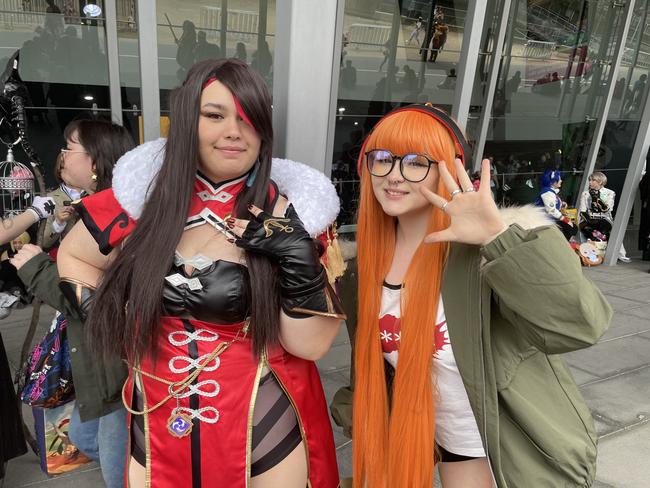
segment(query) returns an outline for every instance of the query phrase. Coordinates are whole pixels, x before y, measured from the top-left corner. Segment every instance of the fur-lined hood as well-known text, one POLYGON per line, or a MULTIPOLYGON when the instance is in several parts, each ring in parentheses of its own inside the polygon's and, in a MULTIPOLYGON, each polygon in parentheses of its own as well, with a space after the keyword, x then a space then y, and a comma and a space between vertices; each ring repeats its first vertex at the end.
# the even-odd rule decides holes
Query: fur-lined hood
MULTIPOLYGON (((310 235, 314 236, 324 232, 336 218, 340 209, 339 198, 331 181, 323 173, 302 163, 285 159, 273 158, 272 162, 271 179, 277 184, 280 191, 293 205, 310 235)), ((123 155, 117 162, 113 171, 112 187, 116 198, 124 210, 136 221, 140 218, 148 195, 155 186, 156 178, 164 161, 166 138, 160 138, 154 141, 144 143, 123 155)))

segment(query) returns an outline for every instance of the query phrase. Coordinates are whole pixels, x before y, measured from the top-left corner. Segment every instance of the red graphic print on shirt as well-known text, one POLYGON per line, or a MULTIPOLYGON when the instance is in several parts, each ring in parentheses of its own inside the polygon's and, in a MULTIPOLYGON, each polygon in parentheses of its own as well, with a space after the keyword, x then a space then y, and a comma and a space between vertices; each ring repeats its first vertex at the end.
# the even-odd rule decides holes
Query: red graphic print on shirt
MULTIPOLYGON (((380 335, 383 352, 389 354, 399 349, 399 343, 401 339, 401 323, 400 319, 390 314, 386 314, 380 318, 380 335)), ((449 339, 446 320, 442 320, 440 323, 436 324, 434 342, 435 346, 434 357, 437 357, 438 351, 443 350, 445 346, 450 344, 449 339)))

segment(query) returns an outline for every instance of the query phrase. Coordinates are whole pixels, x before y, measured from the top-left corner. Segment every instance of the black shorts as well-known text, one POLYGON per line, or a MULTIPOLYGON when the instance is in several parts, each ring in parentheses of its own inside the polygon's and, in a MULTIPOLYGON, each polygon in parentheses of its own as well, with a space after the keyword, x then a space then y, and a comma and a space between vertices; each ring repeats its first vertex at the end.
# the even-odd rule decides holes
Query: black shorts
POLYGON ((465 456, 453 453, 449 451, 438 445, 437 444, 437 449, 440 457, 439 462, 459 462, 477 459, 480 459, 476 457, 465 456))

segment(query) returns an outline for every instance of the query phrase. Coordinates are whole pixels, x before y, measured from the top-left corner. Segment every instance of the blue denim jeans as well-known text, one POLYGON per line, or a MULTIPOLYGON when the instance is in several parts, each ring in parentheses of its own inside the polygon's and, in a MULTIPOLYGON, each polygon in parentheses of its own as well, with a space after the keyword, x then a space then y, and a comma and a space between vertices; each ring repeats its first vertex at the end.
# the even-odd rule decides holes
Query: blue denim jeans
POLYGON ((107 415, 85 422, 81 422, 76 402, 70 421, 68 434, 71 441, 77 448, 94 461, 99 462, 103 478, 108 488, 123 488, 126 457, 126 451, 128 443, 127 416, 126 410, 122 408, 107 415))

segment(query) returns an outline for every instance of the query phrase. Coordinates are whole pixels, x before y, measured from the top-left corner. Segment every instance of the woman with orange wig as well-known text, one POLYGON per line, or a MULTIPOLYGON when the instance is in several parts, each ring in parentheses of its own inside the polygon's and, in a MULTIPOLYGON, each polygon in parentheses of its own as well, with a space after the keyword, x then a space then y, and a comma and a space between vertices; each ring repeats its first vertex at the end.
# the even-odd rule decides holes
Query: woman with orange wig
MULTIPOLYGON (((610 322, 611 309, 598 289, 582 275, 579 262, 556 228, 535 208, 499 210, 491 197, 489 161, 483 160, 480 190, 475 190, 463 166, 468 146, 461 131, 447 114, 427 104, 402 107, 385 116, 366 139, 360 155, 361 192, 357 232, 358 254, 358 318, 355 337, 353 417, 353 479, 355 488, 432 488, 436 462, 443 488, 591 486, 595 473, 596 437, 591 417, 566 366, 556 354, 595 344, 610 322)), ((336 395, 333 414, 343 424, 340 413, 336 395)))

